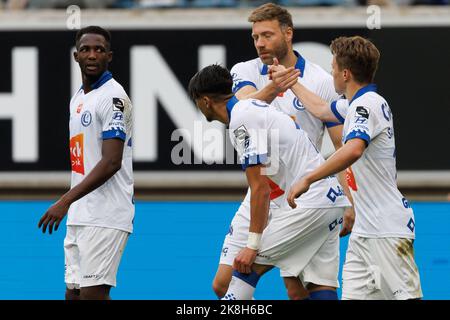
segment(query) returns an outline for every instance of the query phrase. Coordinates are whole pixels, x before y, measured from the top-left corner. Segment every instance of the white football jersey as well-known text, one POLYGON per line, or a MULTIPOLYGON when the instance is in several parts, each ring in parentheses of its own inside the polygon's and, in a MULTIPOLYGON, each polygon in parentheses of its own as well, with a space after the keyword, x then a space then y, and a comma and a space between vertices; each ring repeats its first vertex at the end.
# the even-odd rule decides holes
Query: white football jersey
MULTIPOLYGON (((266 164, 265 171, 272 191, 270 196, 271 200, 277 207, 289 210, 290 208, 287 202, 287 194, 293 183, 323 163, 324 159, 306 134, 289 116, 264 102, 256 99, 249 99, 240 101, 233 97, 227 104, 230 121, 229 128, 230 138, 240 157, 241 162, 244 169, 251 165, 266 164)), ((350 204, 345 196, 342 188, 335 177, 332 176, 312 184, 309 190, 296 200, 299 208, 318 208, 341 207, 349 206, 350 204)))
POLYGON ((124 141, 124 148, 121 169, 102 185, 72 204, 69 209, 67 221, 67 225, 75 225, 94 226, 117 229, 132 233, 134 214, 132 159, 132 106, 129 98, 121 85, 113 79, 110 72, 105 72, 97 82, 92 86, 93 90, 85 94, 82 88, 72 97, 70 104, 70 153, 72 173, 71 182, 72 188, 81 182, 91 171, 102 158, 102 144, 104 140, 117 138, 124 141))
MULTIPOLYGON (((331 127, 340 123, 324 123, 306 110, 299 100, 291 90, 288 90, 281 95, 275 98, 270 104, 293 118, 297 123, 308 135, 314 144, 320 149, 324 132, 324 126, 331 127)), ((300 70, 299 82, 304 86, 319 96, 327 102, 331 102, 338 99, 338 95, 335 90, 332 76, 319 66, 303 58, 299 53, 294 51, 298 58, 295 68, 300 70)), ((233 93, 244 87, 249 85, 259 90, 263 88, 271 82, 268 75, 268 66, 263 63, 260 58, 259 58, 236 64, 230 71, 233 77, 233 93)))
POLYGON ((352 165, 347 171, 347 181, 354 200, 356 218, 352 233, 362 237, 392 237, 415 238, 415 223, 413 211, 405 198, 397 188, 396 177, 396 161, 395 142, 392 113, 388 104, 384 98, 376 93, 376 86, 372 84, 360 89, 350 101, 343 99, 331 103, 331 109, 337 118, 344 123, 343 136, 343 143, 355 138, 363 139, 366 143, 367 147, 361 158, 352 165))
MULTIPOLYGON (((273 100, 270 104, 281 111, 293 118, 296 122, 308 135, 311 140, 320 151, 324 132, 324 126, 331 127, 342 123, 324 123, 317 118, 310 114, 291 90, 288 90, 273 100)), ((303 85, 326 101, 331 102, 338 99, 339 96, 335 90, 332 76, 319 66, 302 57, 298 52, 294 51, 295 55, 298 57, 295 68, 300 70, 299 82, 303 85)), ((262 89, 271 82, 268 75, 268 66, 263 63, 259 57, 255 59, 239 63, 232 67, 230 72, 233 78, 233 94, 245 86, 252 86, 258 90, 262 89)), ((248 190, 244 200, 249 206, 250 200, 250 190, 248 190)))

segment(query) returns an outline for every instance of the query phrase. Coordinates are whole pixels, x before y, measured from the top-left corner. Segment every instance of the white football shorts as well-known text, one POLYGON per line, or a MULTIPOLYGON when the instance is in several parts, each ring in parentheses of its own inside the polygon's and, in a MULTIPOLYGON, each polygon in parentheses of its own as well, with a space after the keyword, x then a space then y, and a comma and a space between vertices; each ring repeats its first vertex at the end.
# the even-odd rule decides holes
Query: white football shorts
POLYGON ((116 277, 121 258, 129 236, 128 232, 116 229, 91 226, 67 226, 67 233, 64 241, 65 263, 65 281, 68 289, 78 289, 81 287, 104 285, 116 286, 116 277))
POLYGON ((423 296, 421 288, 419 272, 414 259, 413 240, 405 238, 368 238, 352 235, 349 240, 343 271, 342 290, 342 300, 395 300, 418 299, 423 296))
MULTIPOLYGON (((305 286, 310 283, 335 287, 339 286, 338 278, 339 264, 339 226, 342 222, 344 208, 316 208, 312 209, 298 208, 290 211, 274 209, 270 210, 269 223, 262 236, 262 245, 255 262, 261 264, 278 266, 282 277, 299 277, 305 286)), ((229 232, 225 238, 219 263, 232 266, 234 259, 241 249, 245 247, 247 243, 250 215, 248 206, 242 204, 232 220, 229 232)))

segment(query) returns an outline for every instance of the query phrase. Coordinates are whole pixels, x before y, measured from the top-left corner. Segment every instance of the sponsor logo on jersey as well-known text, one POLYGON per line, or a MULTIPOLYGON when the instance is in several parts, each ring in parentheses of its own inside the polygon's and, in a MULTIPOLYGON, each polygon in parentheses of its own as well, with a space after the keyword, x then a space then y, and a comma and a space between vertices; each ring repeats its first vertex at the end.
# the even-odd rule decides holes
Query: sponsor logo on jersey
POLYGON ((83 152, 84 154, 83 145, 83 134, 78 134, 70 139, 70 151, 71 167, 73 172, 76 172, 82 174, 83 176, 85 172, 84 169, 84 159, 83 152))
POLYGON ((294 108, 300 111, 304 111, 305 109, 305 108, 301 103, 298 98, 294 98, 293 103, 294 108))
POLYGON ((92 121, 92 116, 90 112, 88 110, 84 112, 81 117, 81 121, 82 125, 86 127, 90 125, 92 121))
POLYGON ((356 113, 362 117, 368 119, 369 117, 369 113, 370 113, 368 108, 361 106, 357 106, 356 109, 356 113))
POLYGON ((117 111, 118 112, 114 112, 113 115, 113 120, 115 120, 119 121, 123 120, 123 112, 117 111))
POLYGON ((415 227, 415 223, 413 219, 414 218, 410 218, 409 223, 408 221, 407 227, 412 231, 410 232, 414 232, 415 227))
POLYGON ((118 111, 123 112, 125 104, 124 105, 124 100, 120 98, 113 98, 113 111, 118 111))
POLYGON ((76 109, 76 113, 80 114, 79 113, 81 112, 83 105, 82 103, 78 105, 76 109))
POLYGON ((339 186, 337 186, 336 191, 334 188, 330 188, 330 190, 328 190, 327 197, 327 198, 331 200, 332 203, 336 202, 337 197, 340 197, 344 195, 344 190, 339 186))
POLYGON ((357 116, 356 115, 355 120, 354 122, 358 124, 366 124, 368 121, 369 120, 365 117, 361 116, 357 116))
POLYGON ((234 130, 233 132, 235 137, 236 143, 236 147, 240 148, 240 153, 244 153, 247 148, 248 150, 248 148, 250 144, 250 136, 245 126, 241 124, 241 126, 234 130))

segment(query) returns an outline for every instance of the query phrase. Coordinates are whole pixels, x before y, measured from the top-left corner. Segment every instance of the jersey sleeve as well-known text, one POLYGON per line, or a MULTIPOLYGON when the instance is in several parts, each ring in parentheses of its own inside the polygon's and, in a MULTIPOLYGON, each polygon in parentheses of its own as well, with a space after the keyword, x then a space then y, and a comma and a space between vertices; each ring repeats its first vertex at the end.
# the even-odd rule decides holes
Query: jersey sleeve
MULTIPOLYGON (((251 166, 267 163, 268 147, 268 131, 266 127, 266 112, 261 111, 256 108, 248 108, 251 110, 245 110, 240 112, 236 121, 232 121, 236 124, 232 130, 232 138, 242 166, 243 170, 251 166)), ((261 101, 252 100, 247 102, 248 103, 258 104, 262 108, 266 108, 270 107, 261 101)))
POLYGON ((232 92, 235 93, 245 86, 251 86, 255 88, 256 89, 257 87, 255 83, 256 81, 254 78, 254 70, 250 70, 250 65, 243 62, 242 62, 233 66, 230 72, 232 76, 233 80, 232 92))
POLYGON ((128 133, 129 135, 132 128, 128 128, 129 122, 126 118, 130 113, 131 105, 128 98, 122 94, 110 95, 100 101, 97 111, 97 115, 102 125, 102 140, 113 139, 120 139, 125 141, 128 133))
POLYGON ((361 139, 365 141, 367 146, 369 145, 371 140, 378 134, 379 121, 376 114, 371 106, 367 105, 364 105, 360 103, 354 109, 353 106, 347 115, 346 119, 349 123, 345 132, 344 137, 344 143, 351 139, 357 138, 361 139))
POLYGON ((330 108, 333 113, 338 120, 338 123, 342 124, 346 121, 345 120, 349 106, 348 104, 348 100, 344 98, 342 98, 335 101, 334 101, 330 104, 330 108))

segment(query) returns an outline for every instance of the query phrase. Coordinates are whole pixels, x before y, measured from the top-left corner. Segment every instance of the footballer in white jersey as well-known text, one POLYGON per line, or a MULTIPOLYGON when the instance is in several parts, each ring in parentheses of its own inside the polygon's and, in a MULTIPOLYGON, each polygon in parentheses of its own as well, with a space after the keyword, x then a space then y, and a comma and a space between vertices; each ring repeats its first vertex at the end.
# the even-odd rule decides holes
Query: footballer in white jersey
POLYGON ((415 221, 413 212, 405 197, 398 190, 396 180, 396 155, 392 112, 386 100, 376 92, 376 86, 372 83, 380 53, 370 41, 357 36, 336 38, 331 45, 333 56, 333 75, 336 87, 342 93, 351 100, 341 99, 329 105, 304 87, 297 85, 292 88, 300 97, 307 108, 322 119, 344 122, 343 141, 344 145, 335 155, 318 168, 294 185, 288 197, 291 206, 295 207, 294 197, 301 195, 316 180, 347 167, 347 180, 354 202, 356 217, 346 256, 343 273, 343 299, 416 299, 422 297, 419 273, 414 260, 413 243, 415 236, 415 221), (339 59, 343 56, 354 64, 349 66, 339 59))
MULTIPOLYGON (((286 194, 292 183, 321 164, 324 160, 305 132, 286 114, 260 100, 250 99, 239 101, 231 94, 231 76, 227 70, 217 65, 213 65, 203 69, 192 78, 189 85, 189 93, 209 121, 218 120, 229 125, 230 137, 239 155, 251 190, 250 221, 247 233, 248 240, 246 247, 242 248, 234 260, 234 272, 225 299, 246 299, 251 298, 257 279, 274 265, 278 267, 290 278, 296 280, 300 278, 305 285, 314 284, 320 286, 337 287, 338 263, 336 245, 339 221, 342 217, 345 208, 350 205, 335 176, 330 176, 314 185, 304 197, 298 200, 299 208, 291 211, 286 201, 286 194), (245 290, 241 292, 239 282, 247 282, 245 290), (277 208, 269 208, 269 202, 275 203, 277 208), (243 274, 249 274, 249 279, 243 274)), ((326 289, 329 293, 337 298, 335 291, 326 289)))
POLYGON ((130 100, 121 85, 113 79, 111 72, 105 72, 94 86, 92 91, 86 94, 82 88, 73 96, 70 105, 70 151, 72 170, 71 189, 84 179, 100 160, 103 141, 110 139, 119 139, 123 141, 124 145, 121 168, 106 183, 72 204, 68 212, 67 225, 76 225, 93 226, 116 229, 131 233, 133 229, 134 208, 133 197, 132 150, 132 108, 130 100))
POLYGON ((46 211, 37 225, 52 234, 53 227, 57 228, 67 213, 67 234, 64 240, 66 299, 71 300, 89 299, 106 300, 110 299, 110 288, 116 286, 116 276, 122 255, 129 236, 133 229, 134 210, 132 160, 132 108, 130 100, 121 85, 114 80, 107 68, 112 59, 111 36, 107 30, 97 26, 89 26, 78 30, 76 37, 76 51, 73 57, 80 67, 83 85, 70 101, 70 157, 72 174, 71 189, 46 211))
MULTIPOLYGON (((291 14, 284 8, 272 3, 265 3, 251 12, 248 21, 252 23, 252 36, 254 45, 259 58, 236 64, 231 71, 233 78, 233 91, 238 99, 255 98, 273 104, 279 110, 291 116, 307 134, 320 151, 325 127, 327 127, 333 144, 336 149, 341 146, 341 137, 342 126, 329 123, 325 124, 312 116, 305 109, 289 88, 294 83, 299 82, 303 83, 320 96, 330 102, 336 99, 337 95, 334 89, 331 76, 325 72, 322 68, 303 57, 293 50, 292 43, 294 28, 291 14), (269 72, 269 65, 273 64, 275 59, 279 59, 282 63, 292 68, 293 74, 288 70, 282 78, 272 81, 269 72)), ((236 255, 245 245, 247 237, 250 218, 250 190, 247 194, 231 222, 230 231, 225 237, 220 258, 218 269, 213 282, 213 289, 219 297, 223 296, 231 278, 231 266, 236 255)), ((287 292, 290 299, 302 299, 308 295, 306 291, 299 282, 288 288, 287 292)), ((351 220, 353 216, 352 208, 347 208, 343 220, 343 227, 340 235, 345 235, 351 228, 351 220)), ((323 150, 324 154, 328 155, 329 150, 323 150)), ((271 207, 276 208, 276 204, 271 202, 271 207)), ((348 186, 344 185, 347 194, 348 186)))
MULTIPOLYGON (((332 127, 341 124, 334 122, 323 122, 315 117, 307 111, 300 101, 290 89, 282 93, 280 93, 270 104, 293 118, 302 129, 307 132, 309 137, 319 150, 321 146, 324 132, 324 127, 332 127)), ((335 91, 331 75, 318 65, 302 57, 298 52, 294 51, 297 61, 294 68, 300 70, 300 74, 298 80, 301 84, 322 98, 323 100, 331 102, 337 100, 339 96, 335 91)), ((233 77, 233 93, 237 92, 245 86, 251 86, 258 90, 266 86, 271 80, 268 72, 269 66, 263 63, 259 57, 245 62, 241 62, 233 66, 230 72, 233 77)))

